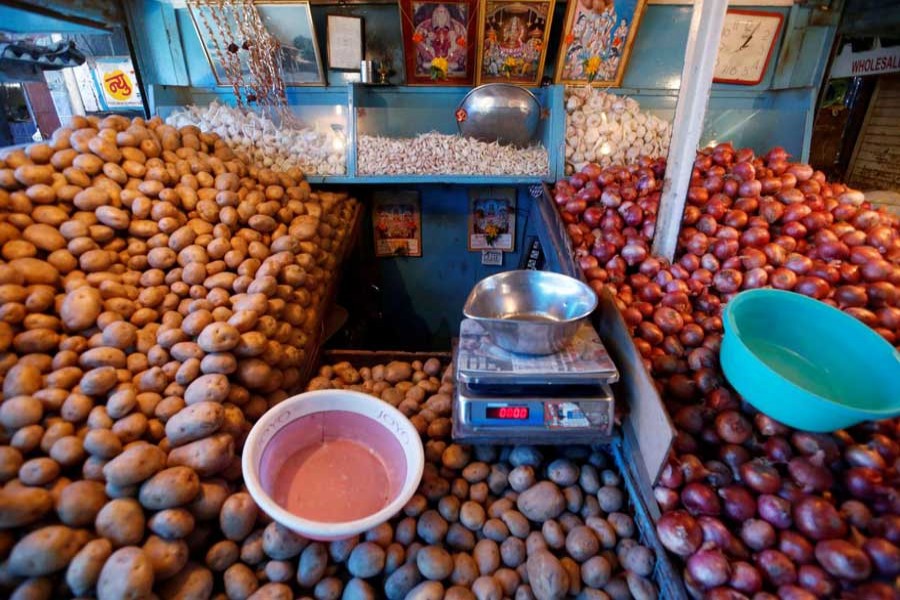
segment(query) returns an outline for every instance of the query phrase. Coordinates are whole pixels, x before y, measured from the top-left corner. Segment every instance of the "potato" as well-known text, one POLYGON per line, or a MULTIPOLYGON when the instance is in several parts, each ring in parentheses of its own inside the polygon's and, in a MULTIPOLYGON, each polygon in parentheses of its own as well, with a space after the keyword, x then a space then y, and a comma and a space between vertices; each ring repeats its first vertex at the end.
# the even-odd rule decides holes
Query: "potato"
POLYGON ((500 551, 496 542, 489 539, 481 539, 476 545, 473 552, 474 559, 478 566, 478 570, 481 575, 491 575, 500 567, 500 551))
POLYGON ((113 549, 111 543, 106 538, 98 538, 90 541, 82 547, 69 564, 65 576, 66 583, 75 594, 81 596, 85 595, 96 585, 104 564, 111 554, 113 549))
POLYGON ((563 597, 569 591, 569 576, 558 559, 548 551, 542 550, 528 556, 527 564, 528 581, 534 595, 539 600, 549 600, 563 597))
POLYGON ((145 443, 130 446, 104 466, 103 472, 108 482, 118 486, 125 486, 137 484, 147 479, 165 467, 166 463, 166 455, 159 447, 145 443))
POLYGON ((444 549, 438 546, 428 546, 418 552, 416 558, 416 563, 421 574, 427 579, 438 581, 443 580, 450 576, 453 571, 454 566, 454 562, 450 554, 444 549))
POLYGON ((258 584, 256 576, 252 570, 243 563, 235 563, 224 572, 224 584, 225 592, 229 600, 245 600, 251 596, 258 588, 258 584))
POLYGON ((417 524, 417 533, 423 540, 430 544, 439 544, 445 537, 449 527, 448 523, 444 520, 438 512, 434 510, 427 510, 421 516, 417 524))
POLYGON ((285 560, 294 558, 305 548, 309 541, 276 522, 272 522, 267 525, 263 534, 263 549, 267 556, 273 559, 280 560, 285 560))
POLYGON ((224 504, 229 495, 229 491, 224 482, 214 480, 212 481, 201 481, 200 492, 197 498, 187 507, 197 520, 206 520, 217 519, 224 504))
POLYGON ((239 492, 228 497, 222 506, 219 520, 220 528, 227 539, 239 541, 247 537, 252 530, 258 514, 258 509, 251 496, 245 492, 239 492))
POLYGON ((142 549, 152 566, 155 580, 162 580, 171 577, 179 572, 187 564, 189 552, 187 544, 181 540, 167 540, 151 534, 143 544, 142 549))
POLYGON ((291 588, 285 584, 270 582, 262 586, 248 598, 254 600, 293 600, 293 595, 291 588))
MULTIPOLYGON (((205 558, 205 564, 212 570, 216 572, 224 571, 238 560, 240 551, 239 547, 234 541, 228 540, 222 540, 212 545, 206 553, 205 558)), ((298 569, 298 580, 301 572, 298 569)), ((311 587, 311 583, 303 587, 311 587)))
POLYGON ((191 405, 203 402, 223 403, 227 399, 230 387, 227 376, 220 374, 208 374, 203 375, 196 379, 189 385, 185 391, 184 397, 186 404, 191 405))
POLYGON ((471 555, 461 552, 453 556, 453 573, 450 574, 450 584, 466 587, 471 587, 479 575, 478 571, 478 567, 471 555))
POLYGON ((347 567, 349 571, 354 577, 367 578, 377 575, 383 570, 385 562, 385 550, 373 542, 364 542, 354 547, 349 556, 347 567))
POLYGON ((43 407, 40 400, 32 396, 24 396, 8 397, 1 405, 0 403, 0 425, 9 430, 15 430, 39 423, 43 416, 43 407))
POLYGON ((297 570, 297 581, 302 588, 310 588, 317 585, 325 574, 328 564, 328 553, 325 545, 319 542, 313 542, 306 547, 301 553, 297 570))
POLYGON ((75 556, 81 548, 89 539, 87 532, 83 530, 76 530, 62 525, 51 525, 32 531, 19 540, 13 548, 8 559, 9 572, 18 576, 39 576, 51 574, 63 569, 75 556))
POLYGON ((384 587, 385 596, 390 600, 401 600, 407 597, 410 592, 421 580, 421 576, 415 564, 407 564, 400 567, 385 580, 384 587))
POLYGON ((190 467, 196 471, 198 475, 205 477, 214 475, 224 470, 230 463, 234 455, 234 441, 231 435, 223 433, 219 433, 173 449, 169 454, 167 463, 169 467, 184 465, 190 467))
POLYGON ((40 457, 31 459, 25 462, 19 470, 19 478, 24 485, 33 486, 43 486, 55 480, 60 475, 60 464, 48 457, 40 457))
POLYGON ((141 485, 139 499, 141 505, 150 510, 159 510, 181 506, 190 502, 200 493, 200 485, 199 476, 191 469, 182 465, 165 469, 155 474, 141 485))
POLYGON ((178 446, 207 437, 219 429, 224 419, 224 409, 221 404, 214 402, 198 402, 187 407, 175 414, 166 424, 166 434, 172 446, 178 446))
POLYGON ((193 563, 188 563, 179 573, 163 582, 159 588, 160 597, 170 600, 205 600, 211 597, 213 591, 214 581, 212 573, 201 566, 193 563))
POLYGON ((499 583, 495 578, 488 576, 481 576, 472 583, 472 593, 477 600, 502 600, 503 596, 503 592, 499 583))
POLYGON ((530 520, 541 523, 559 516, 565 508, 565 499, 557 486, 550 481, 542 481, 522 492, 518 497, 516 504, 520 512, 530 520))
POLYGON ((116 498, 107 503, 98 513, 95 522, 97 533, 110 540, 115 548, 139 544, 144 537, 145 523, 144 513, 137 501, 132 498, 116 498))
POLYGON ((598 553, 600 548, 600 543, 596 536, 590 528, 586 526, 581 525, 573 528, 568 532, 565 542, 565 547, 568 554, 574 559, 579 562, 583 562, 598 553))
POLYGON ((147 527, 154 533, 164 539, 178 539, 185 538, 193 532, 195 527, 195 518, 190 512, 182 508, 172 508, 159 511, 153 515, 147 523, 147 527))
POLYGON ((103 485, 97 481, 82 480, 70 483, 64 487, 56 503, 56 511, 61 522, 71 527, 85 527, 93 524, 99 512, 108 500, 103 485))
POLYGON ((152 564, 146 554, 139 548, 132 545, 119 549, 112 553, 102 568, 97 585, 97 600, 117 600, 123 598, 142 598, 150 596, 154 580, 152 564))

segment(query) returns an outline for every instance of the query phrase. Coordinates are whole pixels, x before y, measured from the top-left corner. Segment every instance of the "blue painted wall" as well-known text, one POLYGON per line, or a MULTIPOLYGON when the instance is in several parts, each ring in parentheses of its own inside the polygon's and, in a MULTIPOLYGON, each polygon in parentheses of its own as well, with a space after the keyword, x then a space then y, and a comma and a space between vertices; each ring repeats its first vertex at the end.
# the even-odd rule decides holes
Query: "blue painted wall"
MULTIPOLYGON (((402 185, 403 189, 419 189, 423 214, 423 258, 392 258, 369 261, 364 280, 378 282, 383 292, 380 309, 384 319, 379 342, 382 347, 447 349, 450 335, 457 329, 465 296, 477 280, 502 268, 481 266, 479 254, 466 251, 468 191, 467 185, 402 185)), ((834 34, 836 17, 796 4, 791 7, 759 7, 786 15, 782 34, 765 77, 758 86, 714 85, 702 142, 727 140, 762 151, 779 144, 799 158, 807 157, 814 104, 834 34)), ((205 104, 215 98, 233 102, 228 89, 216 85, 188 12, 157 0, 132 0, 126 3, 144 77, 160 113, 190 102, 205 104)), ((691 6, 650 4, 641 23, 622 88, 610 91, 636 96, 644 108, 673 119, 691 13, 691 6)), ((328 72, 329 88, 291 88, 288 99, 298 114, 313 118, 345 102, 347 74, 328 72)), ((401 68, 399 15, 395 4, 351 6, 350 12, 366 17, 367 40, 378 39, 394 50, 394 66, 401 68)), ((529 221, 538 217, 525 186, 518 186, 517 252, 506 255, 503 269, 518 267, 523 241, 532 232, 529 221)), ((396 134, 430 130, 425 116, 419 123, 407 115, 392 115, 396 134)), ((336 11, 337 6, 315 6, 312 10, 322 53, 325 47, 325 13, 336 11)), ((565 2, 558 2, 550 48, 557 48, 565 2)), ((375 186, 365 185, 354 189, 359 198, 367 198, 375 186)), ((442 93, 435 88, 420 88, 422 103, 428 103, 430 94, 442 93)), ((552 72, 555 55, 547 59, 548 73, 552 72)), ((371 244, 371 230, 367 230, 365 244, 371 244)), ((347 281, 349 287, 361 282, 347 281)))

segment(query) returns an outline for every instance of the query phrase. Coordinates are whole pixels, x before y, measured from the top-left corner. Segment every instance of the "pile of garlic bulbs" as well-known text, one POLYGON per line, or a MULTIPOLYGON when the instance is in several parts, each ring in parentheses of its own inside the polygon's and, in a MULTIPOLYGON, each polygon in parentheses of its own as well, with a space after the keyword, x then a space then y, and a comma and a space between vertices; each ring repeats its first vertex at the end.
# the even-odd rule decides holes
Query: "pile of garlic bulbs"
POLYGON ((299 167, 306 175, 341 175, 346 173, 346 140, 341 130, 336 131, 328 125, 317 124, 311 127, 286 122, 280 126, 266 116, 250 111, 214 102, 205 107, 190 106, 172 114, 166 119, 167 123, 176 127, 195 125, 204 131, 218 134, 238 156, 250 164, 281 171, 299 167))
POLYGON ((639 103, 634 99, 609 93, 589 86, 566 87, 566 175, 577 171, 590 162, 603 166, 632 163, 641 155, 656 157, 667 155, 672 127, 668 122, 646 112, 641 112, 639 103))
POLYGON ((360 134, 358 142, 357 168, 360 175, 439 175, 448 174, 471 175, 511 175, 542 176, 547 174, 549 165, 547 149, 539 145, 523 148, 486 142, 462 136, 431 132, 412 138, 397 138, 360 134))

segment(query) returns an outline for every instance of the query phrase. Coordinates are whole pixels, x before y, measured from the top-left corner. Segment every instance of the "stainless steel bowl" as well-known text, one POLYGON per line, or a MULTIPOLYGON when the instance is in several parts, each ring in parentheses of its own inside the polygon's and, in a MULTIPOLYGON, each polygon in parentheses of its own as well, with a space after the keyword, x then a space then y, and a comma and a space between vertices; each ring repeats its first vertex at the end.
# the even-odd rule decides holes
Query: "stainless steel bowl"
POLYGON ((552 272, 523 270, 517 270, 500 273, 483 279, 471 291, 463 310, 465 316, 478 322, 490 335, 493 341, 503 349, 516 353, 539 355, 551 354, 562 349, 578 330, 582 319, 591 314, 597 305, 597 298, 591 287, 576 279, 552 272))
POLYGON ((541 107, 539 102, 532 92, 519 86, 502 83, 493 83, 476 87, 469 92, 460 103, 458 109, 465 111, 465 116, 461 121, 458 117, 458 127, 461 135, 485 141, 524 147, 532 143, 536 135, 540 119, 541 107))

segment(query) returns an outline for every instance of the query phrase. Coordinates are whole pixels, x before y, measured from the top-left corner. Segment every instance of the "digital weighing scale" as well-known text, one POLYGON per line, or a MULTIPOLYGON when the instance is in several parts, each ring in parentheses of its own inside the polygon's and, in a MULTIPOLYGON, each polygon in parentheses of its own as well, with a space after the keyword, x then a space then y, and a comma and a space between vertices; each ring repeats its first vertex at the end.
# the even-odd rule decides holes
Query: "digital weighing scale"
POLYGON ((595 329, 586 321, 562 350, 554 354, 542 356, 516 354, 497 347, 483 328, 474 320, 465 319, 461 324, 459 341, 454 345, 454 362, 456 389, 453 407, 453 439, 464 442, 560 444, 569 443, 595 443, 611 436, 613 431, 615 401, 609 384, 618 380, 618 372, 595 329))

